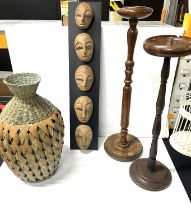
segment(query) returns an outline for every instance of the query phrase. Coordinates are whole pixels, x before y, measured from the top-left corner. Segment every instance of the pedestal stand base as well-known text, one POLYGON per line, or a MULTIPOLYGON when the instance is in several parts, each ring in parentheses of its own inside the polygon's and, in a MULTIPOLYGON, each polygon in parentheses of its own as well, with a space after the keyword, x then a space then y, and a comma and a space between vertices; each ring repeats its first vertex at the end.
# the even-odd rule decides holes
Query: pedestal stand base
POLYGON ((105 150, 110 157, 116 160, 125 162, 126 161, 131 161, 137 158, 141 155, 143 148, 141 142, 135 136, 128 134, 127 135, 127 140, 129 143, 130 144, 126 147, 121 147, 119 144, 120 136, 119 132, 118 134, 111 135, 105 142, 104 147, 105 150))
POLYGON ((147 190, 152 191, 158 191, 162 190, 166 188, 170 185, 172 177, 170 172, 168 168, 164 165, 161 163, 157 161, 155 171, 152 172, 148 170, 147 166, 148 160, 148 159, 144 158, 146 159, 139 159, 135 161, 131 164, 129 173, 130 173, 131 180, 140 187, 147 190))

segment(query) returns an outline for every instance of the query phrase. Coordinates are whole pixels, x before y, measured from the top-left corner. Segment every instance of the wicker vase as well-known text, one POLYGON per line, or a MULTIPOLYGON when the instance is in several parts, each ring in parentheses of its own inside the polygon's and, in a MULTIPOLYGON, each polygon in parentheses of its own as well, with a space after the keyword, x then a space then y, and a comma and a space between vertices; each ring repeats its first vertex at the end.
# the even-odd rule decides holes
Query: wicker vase
POLYGON ((29 182, 41 181, 49 177, 54 174, 58 166, 61 155, 63 144, 64 129, 63 120, 60 111, 47 100, 36 94, 36 91, 40 82, 40 78, 37 74, 27 73, 22 73, 20 74, 14 74, 6 78, 4 82, 9 88, 14 95, 13 99, 5 107, 0 115, 0 151, 2 158, 13 172, 17 176, 23 180, 29 182))

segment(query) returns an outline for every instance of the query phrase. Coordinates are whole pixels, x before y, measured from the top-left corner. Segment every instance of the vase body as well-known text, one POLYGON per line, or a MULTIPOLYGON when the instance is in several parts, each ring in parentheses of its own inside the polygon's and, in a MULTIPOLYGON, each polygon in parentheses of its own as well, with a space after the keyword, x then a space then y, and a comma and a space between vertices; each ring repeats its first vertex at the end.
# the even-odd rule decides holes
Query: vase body
POLYGON ((60 112, 52 103, 38 95, 36 92, 40 79, 39 75, 27 73, 23 73, 19 74, 14 74, 6 78, 4 82, 9 88, 14 95, 13 99, 5 107, 0 115, 0 153, 2 158, 15 175, 27 182, 35 182, 44 180, 54 174, 58 166, 62 151, 63 144, 64 128, 63 120, 60 112))

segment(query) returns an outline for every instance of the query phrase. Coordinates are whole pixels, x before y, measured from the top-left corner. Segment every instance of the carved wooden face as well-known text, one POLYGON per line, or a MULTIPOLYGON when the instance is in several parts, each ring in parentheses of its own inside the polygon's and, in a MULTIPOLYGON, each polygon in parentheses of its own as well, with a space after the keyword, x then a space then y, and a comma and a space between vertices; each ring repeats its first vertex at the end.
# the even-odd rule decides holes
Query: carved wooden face
POLYGON ((91 89, 94 79, 94 75, 92 70, 89 66, 85 65, 81 65, 83 66, 78 67, 75 73, 75 80, 78 87, 81 91, 87 91, 91 89))
POLYGON ((81 3, 77 6, 75 13, 75 18, 76 24, 79 28, 83 29, 87 29, 90 25, 92 21, 93 17, 93 10, 90 4, 85 2, 81 3))
POLYGON ((74 107, 78 120, 83 123, 87 123, 90 119, 93 111, 93 103, 91 99, 87 96, 80 96, 76 101, 74 105, 74 107))
POLYGON ((75 47, 76 54, 79 60, 83 62, 87 62, 91 61, 93 54, 94 46, 93 41, 90 35, 86 33, 82 33, 78 35, 77 35, 75 39, 74 47, 75 47))
POLYGON ((81 125, 77 127, 75 133, 76 141, 78 145, 78 146, 81 150, 85 150, 88 149, 92 141, 93 135, 92 129, 87 125, 81 125))

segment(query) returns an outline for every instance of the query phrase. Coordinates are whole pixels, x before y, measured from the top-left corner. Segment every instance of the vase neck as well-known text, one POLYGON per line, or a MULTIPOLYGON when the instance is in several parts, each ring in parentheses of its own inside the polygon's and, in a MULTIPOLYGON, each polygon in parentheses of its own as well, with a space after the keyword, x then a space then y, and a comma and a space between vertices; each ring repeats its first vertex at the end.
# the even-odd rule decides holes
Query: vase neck
POLYGON ((38 84, 34 85, 24 86, 20 86, 8 85, 8 87, 15 97, 19 98, 20 99, 24 99, 26 100, 31 98, 36 95, 37 87, 38 89, 38 84))
POLYGON ((14 74, 10 76, 8 76, 5 80, 4 78, 4 82, 8 87, 13 94, 15 96, 20 99, 29 99, 36 95, 36 93, 38 86, 40 82, 40 78, 37 74, 29 73, 21 73, 19 74, 14 74))

